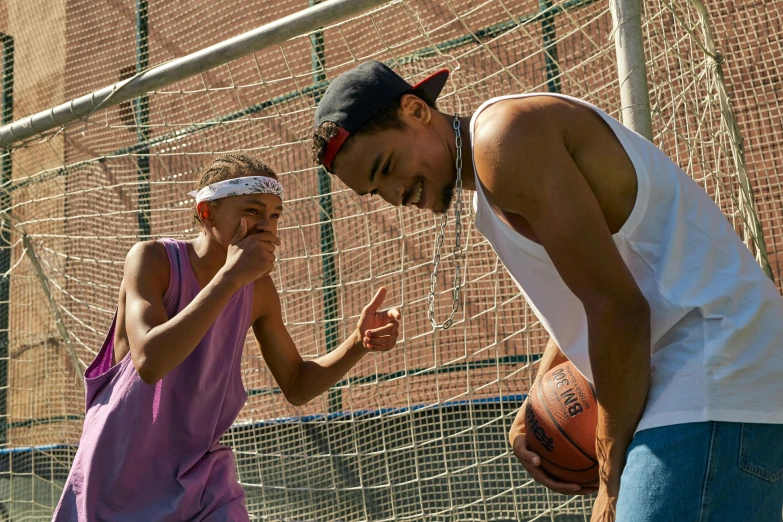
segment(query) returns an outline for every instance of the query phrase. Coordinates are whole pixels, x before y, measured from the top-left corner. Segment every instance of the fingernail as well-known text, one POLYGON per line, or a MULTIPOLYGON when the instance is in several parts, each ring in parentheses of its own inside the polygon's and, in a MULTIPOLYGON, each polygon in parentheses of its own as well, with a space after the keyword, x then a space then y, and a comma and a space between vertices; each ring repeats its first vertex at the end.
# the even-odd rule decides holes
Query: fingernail
POLYGON ((539 465, 540 461, 541 460, 537 457, 533 457, 532 462, 535 465, 539 465))

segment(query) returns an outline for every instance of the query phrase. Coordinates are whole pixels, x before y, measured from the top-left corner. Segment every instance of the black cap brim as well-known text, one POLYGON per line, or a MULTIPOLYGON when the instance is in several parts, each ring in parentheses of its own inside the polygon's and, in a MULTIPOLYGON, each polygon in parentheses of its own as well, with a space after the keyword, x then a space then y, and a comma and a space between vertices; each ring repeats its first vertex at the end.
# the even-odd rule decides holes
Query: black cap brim
POLYGON ((438 98, 449 76, 449 70, 439 70, 416 84, 411 85, 386 65, 376 60, 370 60, 342 74, 332 81, 321 99, 316 110, 314 122, 316 129, 324 122, 331 122, 339 127, 337 134, 330 139, 321 160, 326 169, 331 171, 331 163, 342 145, 350 134, 356 131, 386 103, 405 93, 416 90, 432 104, 438 98))
POLYGON ((433 101, 434 101, 438 98, 448 79, 449 75, 449 69, 443 69, 436 72, 414 85, 413 86, 414 89, 422 91, 433 101))

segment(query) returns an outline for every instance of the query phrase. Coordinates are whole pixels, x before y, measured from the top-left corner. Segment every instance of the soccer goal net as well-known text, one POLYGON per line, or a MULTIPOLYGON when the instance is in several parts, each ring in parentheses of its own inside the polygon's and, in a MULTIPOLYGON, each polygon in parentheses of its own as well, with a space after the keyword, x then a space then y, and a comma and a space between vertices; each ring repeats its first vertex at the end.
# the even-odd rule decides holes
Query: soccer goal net
MULTIPOLYGON (((309 161, 314 109, 329 80, 367 59, 381 60, 412 82, 443 67, 453 70, 438 106, 442 111, 468 114, 492 96, 533 91, 558 92, 585 99, 620 119, 621 104, 612 18, 607 0, 408 0, 353 2, 362 8, 322 23, 311 17, 301 30, 286 17, 308 8, 305 0, 188 0, 29 0, 0 9, 2 123, 23 122, 0 130, 5 149, 0 161, 0 520, 48 520, 57 501, 80 437, 84 413, 82 373, 100 347, 114 314, 126 252, 141 239, 194 237, 191 191, 199 169, 216 154, 240 151, 258 155, 278 171, 287 191, 274 280, 281 297, 284 320, 303 357, 312 358, 332 350, 350 333, 363 306, 381 284, 390 289, 386 304, 401 307, 404 317, 397 349, 381 356, 368 356, 328 393, 301 408, 288 405, 249 337, 241 372, 250 398, 224 440, 235 452, 238 474, 253 520, 587 521, 591 500, 554 494, 535 484, 514 459, 507 442, 507 431, 533 380, 547 336, 465 209, 462 241, 466 245, 461 308, 452 329, 433 331, 427 318, 431 262, 438 221, 434 216, 358 196, 309 161), (121 101, 123 88, 104 90, 99 102, 75 121, 45 129, 20 119, 126 80, 138 84, 137 74, 162 64, 169 69, 152 91, 121 101), (279 38, 254 51, 216 56, 213 68, 192 75, 175 60, 218 43, 270 23, 279 38)), ((711 1, 709 16, 698 1, 645 1, 642 23, 654 141, 713 197, 766 271, 780 284, 783 231, 779 144, 783 117, 777 66, 783 58, 779 4, 753 0, 739 6, 727 0, 711 1)), ((453 268, 445 255, 436 300, 437 318, 450 313, 453 268)), ((49 111, 48 120, 62 124, 63 111, 49 111)), ((446 234, 448 252, 455 236, 446 234)))

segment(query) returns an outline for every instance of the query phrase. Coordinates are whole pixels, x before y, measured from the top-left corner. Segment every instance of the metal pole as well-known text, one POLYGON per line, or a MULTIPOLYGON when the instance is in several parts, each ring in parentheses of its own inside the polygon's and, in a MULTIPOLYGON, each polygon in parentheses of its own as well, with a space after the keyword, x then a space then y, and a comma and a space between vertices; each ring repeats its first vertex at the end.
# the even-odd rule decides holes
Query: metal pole
MULTIPOLYGON (((3 217, 0 221, 0 425, 0 444, 7 443, 7 402, 10 310, 10 274, 3 276, 10 269, 11 259, 11 240, 10 231, 11 223, 3 217)), ((0 41, 2 45, 2 80, 0 86, 0 122, 4 125, 13 121, 14 40, 10 36, 0 33, 0 41)), ((0 156, 0 210, 4 212, 10 212, 11 202, 11 193, 4 188, 12 179, 12 161, 9 151, 1 151, 0 156)))
MULTIPOLYGON (((137 160, 138 198, 138 221, 140 238, 148 239, 151 233, 150 220, 150 146, 143 146, 138 152, 137 160)), ((148 11, 148 0, 136 0, 136 74, 141 73, 147 69, 149 65, 148 11)), ((137 134, 138 143, 147 143, 150 135, 149 120, 149 97, 145 94, 136 98, 134 104, 137 134)))
POLYGON ((549 92, 556 93, 561 93, 560 73, 558 61, 558 54, 555 31, 555 15, 557 11, 552 8, 552 0, 539 0, 539 7, 540 11, 543 15, 541 24, 542 28, 543 42, 547 83, 549 92))
POLYGON ((205 71, 265 48, 282 43, 292 38, 341 21, 384 3, 389 0, 330 0, 282 18, 233 38, 224 41, 186 56, 158 66, 133 78, 121 81, 48 110, 32 115, 0 128, 0 147, 6 148, 16 142, 59 127, 75 120, 83 119, 97 110, 107 108, 205 71))
POLYGON ((649 95, 647 83, 645 59, 643 46, 644 42, 641 25, 641 0, 610 0, 610 8, 613 20, 618 72, 620 87, 622 123, 627 127, 633 130, 651 141, 653 137, 649 95))

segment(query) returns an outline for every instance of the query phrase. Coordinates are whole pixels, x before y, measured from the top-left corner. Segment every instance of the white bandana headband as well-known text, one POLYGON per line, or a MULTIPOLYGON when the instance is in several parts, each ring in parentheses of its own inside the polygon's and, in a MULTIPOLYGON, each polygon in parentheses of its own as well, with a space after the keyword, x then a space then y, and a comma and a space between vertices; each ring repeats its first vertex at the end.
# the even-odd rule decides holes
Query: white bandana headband
POLYGON ((218 182, 209 185, 197 191, 192 191, 188 193, 191 196, 195 197, 197 204, 203 201, 211 201, 227 197, 250 194, 271 194, 279 197, 283 200, 284 194, 283 185, 277 180, 273 178, 264 176, 250 176, 231 179, 218 182))

